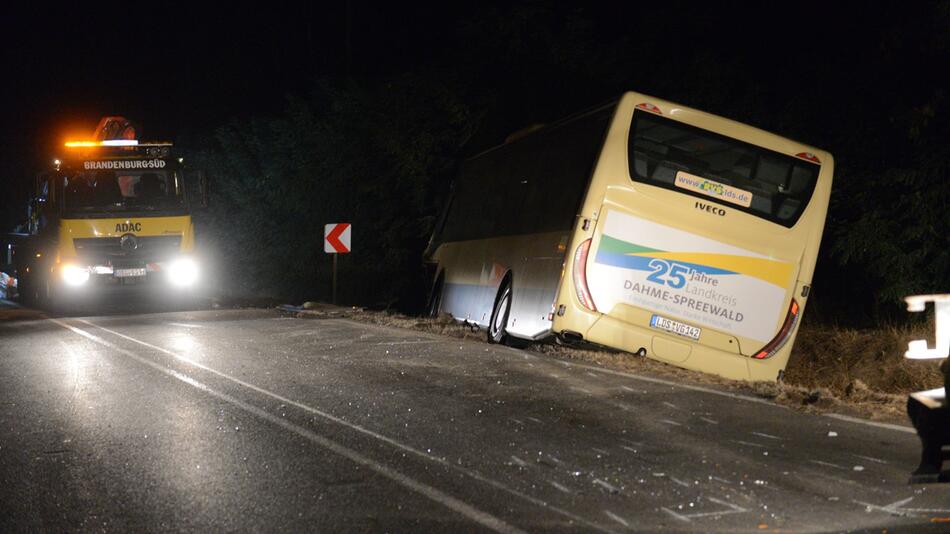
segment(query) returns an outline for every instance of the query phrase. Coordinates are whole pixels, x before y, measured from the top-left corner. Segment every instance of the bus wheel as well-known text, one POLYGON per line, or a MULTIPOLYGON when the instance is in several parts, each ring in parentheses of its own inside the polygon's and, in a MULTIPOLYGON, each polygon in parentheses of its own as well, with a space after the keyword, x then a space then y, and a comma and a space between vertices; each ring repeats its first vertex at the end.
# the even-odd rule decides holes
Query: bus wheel
POLYGON ((504 341, 507 336, 506 327, 510 311, 511 303, 511 285, 510 280, 506 280, 503 284, 495 303, 487 333, 487 338, 489 343, 500 343, 504 341))
POLYGON ((426 313, 427 317, 434 318, 438 317, 441 311, 444 278, 441 274, 432 289, 426 308, 426 313))

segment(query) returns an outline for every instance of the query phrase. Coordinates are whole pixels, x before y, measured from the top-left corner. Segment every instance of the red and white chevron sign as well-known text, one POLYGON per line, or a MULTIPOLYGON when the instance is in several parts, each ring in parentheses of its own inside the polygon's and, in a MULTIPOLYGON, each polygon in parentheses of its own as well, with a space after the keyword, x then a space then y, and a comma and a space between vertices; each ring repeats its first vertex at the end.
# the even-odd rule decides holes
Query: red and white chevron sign
POLYGON ((351 223, 332 223, 325 225, 324 238, 324 249, 326 253, 349 253, 351 250, 351 223))

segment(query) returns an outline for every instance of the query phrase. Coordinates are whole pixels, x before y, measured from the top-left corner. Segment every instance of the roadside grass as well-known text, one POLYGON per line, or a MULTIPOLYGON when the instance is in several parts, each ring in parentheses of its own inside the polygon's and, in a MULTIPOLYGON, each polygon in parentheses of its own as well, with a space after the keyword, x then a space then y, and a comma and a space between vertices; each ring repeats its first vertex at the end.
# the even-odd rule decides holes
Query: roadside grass
MULTIPOLYGON (((936 362, 906 360, 903 355, 911 339, 932 339, 934 328, 932 322, 909 326, 889 326, 867 329, 856 329, 805 323, 799 330, 784 380, 777 383, 732 381, 715 376, 687 370, 655 360, 605 348, 589 346, 573 347, 549 343, 535 344, 526 349, 536 353, 586 362, 616 370, 661 377, 693 384, 713 384, 738 392, 770 399, 780 404, 803 411, 817 413, 838 413, 903 424, 907 423, 905 407, 908 394, 914 391, 939 387, 943 381, 936 362)), ((384 311, 316 306, 298 315, 317 318, 344 317, 358 321, 471 340, 486 341, 485 331, 456 321, 447 314, 437 318, 419 318, 384 311)))

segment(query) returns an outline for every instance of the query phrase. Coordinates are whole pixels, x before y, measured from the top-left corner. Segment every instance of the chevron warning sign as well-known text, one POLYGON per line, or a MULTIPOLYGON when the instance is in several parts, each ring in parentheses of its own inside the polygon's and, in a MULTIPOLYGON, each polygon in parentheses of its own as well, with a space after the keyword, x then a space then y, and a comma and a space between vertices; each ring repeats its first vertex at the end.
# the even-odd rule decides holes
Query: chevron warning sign
POLYGON ((332 223, 325 225, 324 238, 324 248, 326 253, 336 254, 337 253, 349 253, 351 250, 351 223, 332 223))

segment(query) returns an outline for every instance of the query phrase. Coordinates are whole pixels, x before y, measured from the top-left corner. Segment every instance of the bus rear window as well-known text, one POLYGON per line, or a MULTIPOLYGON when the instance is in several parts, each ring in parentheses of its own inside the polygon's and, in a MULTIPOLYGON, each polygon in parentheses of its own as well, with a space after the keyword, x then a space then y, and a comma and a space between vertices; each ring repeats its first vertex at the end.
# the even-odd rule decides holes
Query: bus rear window
POLYGON ((633 120, 629 144, 630 175, 635 181, 661 187, 726 205, 787 227, 793 226, 802 214, 814 190, 819 169, 819 165, 649 113, 636 111, 633 120))

